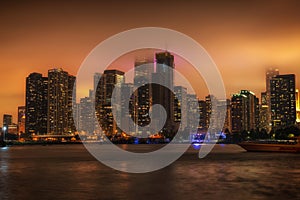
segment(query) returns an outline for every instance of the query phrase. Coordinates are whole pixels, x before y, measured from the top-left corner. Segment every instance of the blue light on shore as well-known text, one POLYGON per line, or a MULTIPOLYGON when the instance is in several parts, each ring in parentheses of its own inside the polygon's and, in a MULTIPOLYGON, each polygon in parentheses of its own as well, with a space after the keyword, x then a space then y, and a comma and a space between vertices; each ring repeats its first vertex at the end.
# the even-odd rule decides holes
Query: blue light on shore
POLYGON ((193 143, 192 145, 195 150, 199 150, 201 148, 201 144, 199 143, 193 143))

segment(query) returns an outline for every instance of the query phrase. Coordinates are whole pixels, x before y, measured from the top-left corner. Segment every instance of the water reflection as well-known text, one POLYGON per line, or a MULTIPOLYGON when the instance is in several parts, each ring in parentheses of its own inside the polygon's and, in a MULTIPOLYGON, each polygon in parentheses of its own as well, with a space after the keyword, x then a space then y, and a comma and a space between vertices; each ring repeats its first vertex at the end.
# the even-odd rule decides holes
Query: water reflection
POLYGON ((195 150, 200 150, 201 146, 201 144, 199 143, 193 143, 192 146, 195 150))
POLYGON ((96 160, 86 151, 82 145, 64 145, 60 146, 35 146, 11 147, 7 150, 1 150, 0 159, 0 189, 0 199, 154 199, 158 200, 163 199, 261 199, 300 199, 298 188, 300 181, 300 165, 299 154, 291 154, 247 153, 236 145, 216 145, 212 153, 203 159, 198 158, 198 149, 194 149, 202 146, 193 145, 181 158, 171 165, 161 170, 144 174, 129 174, 113 170, 103 165, 96 160))

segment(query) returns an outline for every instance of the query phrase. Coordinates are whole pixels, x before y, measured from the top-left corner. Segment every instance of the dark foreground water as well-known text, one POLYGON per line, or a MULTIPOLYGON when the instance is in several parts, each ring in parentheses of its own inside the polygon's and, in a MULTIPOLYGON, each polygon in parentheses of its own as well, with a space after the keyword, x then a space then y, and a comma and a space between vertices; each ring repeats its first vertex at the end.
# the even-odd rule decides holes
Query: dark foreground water
MULTIPOLYGON (((156 200, 175 199, 245 199, 300 199, 300 154, 274 153, 250 153, 246 152, 236 145, 217 145, 211 153, 204 159, 198 159, 196 150, 190 149, 178 160, 171 165, 159 171, 143 174, 129 174, 116 171, 105 166, 93 158, 85 149, 83 145, 54 145, 52 146, 16 146, 0 149, 0 199, 129 199, 152 199, 156 200)), ((139 145, 133 148, 147 149, 151 146, 139 145)))

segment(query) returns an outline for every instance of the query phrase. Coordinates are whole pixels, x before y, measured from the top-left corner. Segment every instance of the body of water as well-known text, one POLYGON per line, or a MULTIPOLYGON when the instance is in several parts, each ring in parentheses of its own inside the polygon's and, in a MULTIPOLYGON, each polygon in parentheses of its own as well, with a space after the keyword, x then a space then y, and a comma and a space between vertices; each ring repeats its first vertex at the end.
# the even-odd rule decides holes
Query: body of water
MULTIPOLYGON (((129 199, 153 199, 157 200, 174 199, 263 199, 300 199, 300 154, 284 153, 254 153, 246 152, 237 145, 216 145, 212 152, 203 159, 198 159, 198 151, 191 148, 179 159, 168 167, 154 172, 142 174, 130 174, 117 171, 103 165, 88 153, 82 144, 76 145, 22 146, 14 146, 0 149, 0 199, 129 199)), ((126 145, 122 147, 144 150, 152 147, 148 145, 126 145)))

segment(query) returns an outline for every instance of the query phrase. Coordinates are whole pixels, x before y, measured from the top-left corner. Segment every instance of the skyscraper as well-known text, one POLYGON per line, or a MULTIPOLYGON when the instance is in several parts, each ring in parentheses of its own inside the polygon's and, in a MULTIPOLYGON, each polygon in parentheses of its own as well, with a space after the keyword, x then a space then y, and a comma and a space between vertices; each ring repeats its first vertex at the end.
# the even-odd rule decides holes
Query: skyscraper
POLYGON ((57 135, 61 135, 75 131, 75 127, 72 114, 72 109, 73 109, 72 105, 75 105, 72 97, 73 91, 73 87, 75 83, 75 77, 68 74, 69 73, 60 69, 50 69, 48 72, 48 117, 47 130, 48 134, 57 135))
POLYGON ((278 75, 272 78, 270 82, 271 92, 271 99, 272 123, 273 127, 283 127, 295 124, 296 120, 296 109, 295 86, 295 75, 293 74, 288 74, 286 75, 278 75))
MULTIPOLYGON (((121 89, 121 127, 125 130, 121 130, 128 134, 133 135, 137 133, 137 128, 136 124, 131 123, 130 124, 131 120, 135 120, 137 119, 133 117, 135 112, 138 107, 139 106, 134 106, 135 98, 133 93, 134 85, 131 83, 123 83, 121 89), (130 94, 131 95, 128 103, 127 99, 129 97, 126 95, 130 94), (125 112, 125 110, 127 110, 130 112, 125 112), (127 131, 127 132, 125 131, 126 129, 127 131)), ((142 123, 142 122, 143 121, 139 122, 142 123)))
POLYGON ((268 118, 269 116, 269 107, 267 103, 267 94, 266 92, 262 92, 261 95, 261 103, 259 109, 259 120, 260 118, 259 127, 260 129, 264 129, 268 132, 270 132, 270 123, 268 118))
POLYGON ((72 133, 74 133, 76 131, 75 122, 73 116, 73 109, 76 109, 76 77, 72 75, 68 75, 68 128, 67 132, 72 133))
POLYGON ((297 123, 300 123, 300 94, 298 89, 296 89, 296 119, 297 123))
POLYGON ((216 101, 216 99, 213 95, 209 95, 205 97, 206 111, 206 118, 205 116, 206 124, 206 128, 208 129, 210 125, 211 118, 212 108, 212 101, 216 101))
POLYGON ((80 112, 79 119, 79 130, 87 134, 93 134, 94 130, 95 132, 94 112, 94 105, 91 97, 85 97, 80 99, 79 114, 80 112))
POLYGON ((247 98, 247 102, 246 100, 247 106, 247 130, 255 129, 258 128, 259 122, 259 100, 255 95, 254 93, 248 90, 241 90, 241 94, 244 94, 247 98))
POLYGON ((18 109, 18 132, 21 133, 25 133, 25 110, 26 112, 25 106, 19 106, 18 109))
POLYGON ((238 133, 246 129, 245 124, 244 122, 246 117, 244 112, 246 109, 246 96, 242 94, 234 94, 231 99, 231 103, 232 123, 232 132, 234 133, 238 133))
POLYGON ((209 129, 215 133, 218 133, 225 130, 226 129, 231 130, 231 110, 229 100, 220 100, 216 98, 216 97, 212 95, 209 95, 205 97, 206 111, 206 118, 205 116, 206 124, 206 129, 211 128, 209 129), (214 109, 216 110, 213 110, 212 104, 214 104, 214 109), (226 110, 226 113, 221 112, 226 110), (213 118, 212 113, 215 113, 213 118), (219 119, 224 119, 224 123, 222 120, 219 119))
MULTIPOLYGON (((96 114, 100 125, 105 134, 110 137, 114 136, 117 132, 117 123, 121 123, 121 118, 117 117, 114 118, 113 114, 112 113, 112 96, 115 86, 118 86, 118 88, 121 88, 121 86, 124 82, 125 81, 124 72, 117 70, 105 70, 104 73, 99 81, 96 92, 96 100, 95 98, 96 106, 96 114)), ((121 101, 120 91, 116 93, 115 100, 116 104, 114 105, 116 109, 117 112, 121 112, 121 101)), ((119 113, 116 115, 121 116, 121 113, 119 113)))
POLYGON ((99 84, 99 81, 102 75, 101 73, 95 73, 94 76, 93 91, 96 92, 98 84, 99 84))
POLYGON ((32 135, 33 134, 46 134, 47 132, 47 122, 48 92, 48 79, 47 77, 43 77, 42 74, 38 73, 31 73, 26 79, 26 103, 25 110, 26 108, 25 114, 26 118, 25 119, 25 130, 26 134, 32 135))
POLYGON ((175 66, 174 61, 174 56, 170 53, 166 51, 167 52, 156 53, 156 73, 160 75, 162 79, 160 81, 164 83, 170 90, 172 90, 174 86, 174 70, 175 66))
POLYGON ((180 86, 176 86, 175 85, 174 90, 176 96, 176 100, 174 106, 174 117, 176 122, 180 122, 181 124, 180 130, 183 131, 187 126, 187 88, 180 86))
MULTIPOLYGON (((145 126, 149 124, 150 122, 149 110, 151 105, 152 105, 152 85, 150 84, 151 80, 151 75, 153 74, 154 70, 154 66, 152 61, 148 60, 140 60, 142 61, 137 61, 135 62, 134 73, 134 85, 137 89, 134 93, 133 106, 134 104, 133 111, 133 118, 136 124, 140 126, 145 126)), ((135 131, 139 132, 139 129, 135 131)))
MULTIPOLYGON (((231 109, 230 100, 228 99, 224 100, 219 100, 218 103, 218 107, 226 107, 226 112, 224 124, 222 132, 223 131, 227 131, 231 132, 232 130, 232 126, 231 122, 232 124, 231 117, 231 109)), ((224 109, 218 109, 218 118, 221 119, 221 118, 223 115, 221 111, 222 110, 224 109)), ((217 125, 221 127, 223 126, 219 123, 219 125, 217 125)), ((221 122, 220 121, 219 119, 218 122, 221 122)))
POLYGON ((206 132, 208 128, 206 117, 207 117, 206 110, 206 101, 202 100, 200 100, 198 101, 199 107, 199 128, 201 132, 206 132))
POLYGON ((198 111, 199 106, 197 98, 195 94, 188 94, 186 95, 187 107, 187 128, 188 128, 190 132, 194 132, 198 130, 197 129, 199 124, 199 109, 198 111))
POLYGON ((242 131, 249 131, 252 129, 256 129, 258 125, 259 114, 258 105, 258 99, 253 92, 246 90, 241 90, 241 92, 237 94, 234 94, 231 99, 231 104, 232 126, 232 132, 234 133, 238 133, 242 131))
POLYGON ((266 120, 268 120, 264 123, 267 125, 266 130, 269 132, 271 130, 272 120, 271 103, 271 84, 270 82, 272 78, 280 74, 278 69, 271 68, 266 71, 266 93, 264 97, 266 102, 263 105, 264 109, 267 110, 266 115, 266 120))
MULTIPOLYGON (((167 119, 165 125, 161 131, 165 136, 169 138, 173 138, 174 134, 176 133, 179 126, 178 122, 175 123, 174 114, 174 105, 175 99, 174 95, 172 91, 174 87, 174 66, 175 68, 174 61, 174 56, 167 52, 163 52, 161 53, 156 53, 156 72, 152 74, 152 81, 157 84, 152 84, 152 104, 159 104, 164 107, 167 115, 167 119)), ((160 116, 153 116, 154 118, 159 119, 160 116)))

